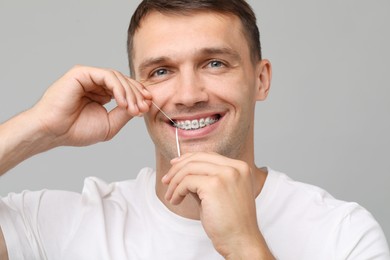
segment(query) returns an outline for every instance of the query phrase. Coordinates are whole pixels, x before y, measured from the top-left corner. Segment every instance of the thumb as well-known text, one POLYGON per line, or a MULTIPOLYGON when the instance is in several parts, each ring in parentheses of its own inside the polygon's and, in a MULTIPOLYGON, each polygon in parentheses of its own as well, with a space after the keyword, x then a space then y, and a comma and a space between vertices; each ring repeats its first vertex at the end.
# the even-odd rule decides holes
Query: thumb
POLYGON ((125 124, 133 118, 129 113, 126 108, 123 108, 118 106, 112 110, 108 113, 109 127, 109 131, 106 136, 105 141, 107 141, 113 138, 122 128, 125 124))

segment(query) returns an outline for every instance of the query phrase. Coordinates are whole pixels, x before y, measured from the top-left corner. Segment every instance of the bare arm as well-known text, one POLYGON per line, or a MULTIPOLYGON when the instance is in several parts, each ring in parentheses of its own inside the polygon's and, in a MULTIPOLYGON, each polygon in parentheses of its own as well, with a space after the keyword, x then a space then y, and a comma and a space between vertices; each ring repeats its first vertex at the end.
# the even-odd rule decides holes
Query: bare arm
POLYGON ((5 242, 1 227, 0 228, 0 260, 8 260, 8 255, 5 242))
MULTIPOLYGON (((0 125, 0 175, 32 156, 58 146, 84 146, 109 140, 115 136, 125 124, 135 116, 149 111, 152 95, 139 83, 116 71, 112 70, 89 67, 76 66, 55 82, 45 93, 39 102, 30 109, 16 116, 0 125), (118 106, 108 112, 104 106, 113 99, 114 98, 118 106)), ((0 226, 0 260, 8 259, 8 254, 3 233, 0 226)))
POLYGON ((30 112, 26 111, 18 115, 1 125, 0 126, 0 174, 4 173, 22 161, 33 155, 48 149, 55 144, 50 142, 50 137, 44 136, 37 123, 33 118, 29 116, 30 112))
POLYGON ((89 67, 76 66, 72 69, 50 87, 39 102, 32 108, 20 114, 0 125, 0 175, 4 173, 24 160, 34 155, 61 145, 84 146, 111 139, 132 117, 148 111, 151 103, 151 95, 140 84, 116 71, 89 67), (103 105, 109 102, 113 97, 116 101, 118 106, 110 111, 106 111, 103 105))

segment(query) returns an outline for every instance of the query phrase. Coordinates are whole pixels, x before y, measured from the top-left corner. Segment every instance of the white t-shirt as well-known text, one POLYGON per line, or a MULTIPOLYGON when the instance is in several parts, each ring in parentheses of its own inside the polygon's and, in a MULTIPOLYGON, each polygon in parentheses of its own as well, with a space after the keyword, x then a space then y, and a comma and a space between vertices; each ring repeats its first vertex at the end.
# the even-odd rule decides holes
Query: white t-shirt
MULTIPOLYGON (((84 259, 88 260, 109 259, 178 259, 182 260, 191 259, 222 259, 203 230, 201 222, 181 217, 168 210, 155 194, 155 173, 152 169, 146 168, 141 171, 136 179, 108 184, 97 178, 86 178, 82 194, 62 191, 52 191, 24 192, 20 194, 12 194, 0 200, 0 222, 6 242, 10 259, 84 259)), ((318 187, 293 181, 284 174, 268 169, 268 175, 262 191, 256 200, 258 222, 269 247, 277 259, 317 260, 322 259, 390 259, 388 246, 382 230, 370 213, 355 203, 349 203, 337 200, 318 187)))

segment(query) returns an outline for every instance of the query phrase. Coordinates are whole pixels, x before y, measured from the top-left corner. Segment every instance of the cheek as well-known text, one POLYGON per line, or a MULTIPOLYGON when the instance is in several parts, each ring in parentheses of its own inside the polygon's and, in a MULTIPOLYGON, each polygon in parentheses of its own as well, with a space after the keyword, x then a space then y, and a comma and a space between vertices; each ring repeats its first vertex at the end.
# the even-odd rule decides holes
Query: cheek
POLYGON ((234 76, 236 77, 230 76, 232 77, 223 77, 212 80, 206 83, 209 87, 209 91, 214 95, 225 101, 230 103, 236 106, 241 106, 244 104, 253 104, 255 101, 255 86, 253 81, 248 80, 242 76, 234 76))
POLYGON ((149 85, 145 85, 145 86, 149 91, 152 95, 154 103, 161 108, 166 103, 168 102, 171 97, 173 93, 172 88, 173 90, 172 84, 167 81, 168 82, 163 82, 156 84, 149 85))

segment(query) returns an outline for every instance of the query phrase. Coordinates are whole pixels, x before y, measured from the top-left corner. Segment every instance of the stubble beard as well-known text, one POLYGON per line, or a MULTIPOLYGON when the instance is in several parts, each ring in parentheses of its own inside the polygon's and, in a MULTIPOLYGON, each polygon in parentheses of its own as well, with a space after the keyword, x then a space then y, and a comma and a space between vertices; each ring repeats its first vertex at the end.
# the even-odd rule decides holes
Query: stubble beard
MULTIPOLYGON (((241 125, 235 126, 234 129, 229 129, 227 132, 216 135, 212 138, 205 139, 203 140, 181 141, 179 135, 180 154, 202 152, 213 152, 232 159, 242 159, 245 152, 246 146, 250 133, 250 126, 247 122, 245 126, 241 125)), ((168 162, 174 158, 178 157, 178 152, 175 139, 171 137, 162 137, 157 140, 153 140, 155 146, 157 159, 167 160, 168 162)))

